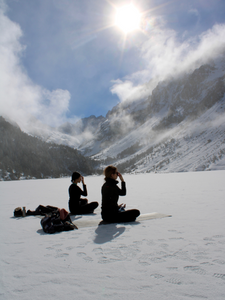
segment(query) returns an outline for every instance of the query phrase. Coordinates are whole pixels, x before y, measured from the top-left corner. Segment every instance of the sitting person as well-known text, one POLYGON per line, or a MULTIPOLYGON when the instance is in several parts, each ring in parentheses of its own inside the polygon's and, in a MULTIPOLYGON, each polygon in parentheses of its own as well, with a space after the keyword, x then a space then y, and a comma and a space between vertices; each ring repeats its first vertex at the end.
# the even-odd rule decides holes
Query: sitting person
POLYGON ((125 210, 125 205, 122 204, 118 205, 119 196, 126 196, 126 185, 124 181, 123 176, 118 172, 116 167, 112 166, 107 166, 104 171, 105 178, 105 182, 102 187, 102 209, 101 213, 103 221, 113 223, 126 222, 130 222, 135 221, 138 216, 140 215, 140 211, 136 209, 125 210), (118 182, 117 179, 118 175, 121 181, 121 189, 117 186, 118 182))
POLYGON ((87 196, 87 190, 86 186, 84 182, 84 178, 80 173, 76 172, 72 173, 72 177, 71 181, 72 183, 69 188, 69 197, 70 195, 69 204, 69 209, 71 213, 72 214, 76 215, 77 214, 86 214, 93 213, 93 212, 98 206, 98 202, 94 202, 88 203, 88 200, 85 198, 81 199, 81 195, 86 196, 87 196), (81 182, 82 182, 83 186, 83 191, 77 184, 81 182))

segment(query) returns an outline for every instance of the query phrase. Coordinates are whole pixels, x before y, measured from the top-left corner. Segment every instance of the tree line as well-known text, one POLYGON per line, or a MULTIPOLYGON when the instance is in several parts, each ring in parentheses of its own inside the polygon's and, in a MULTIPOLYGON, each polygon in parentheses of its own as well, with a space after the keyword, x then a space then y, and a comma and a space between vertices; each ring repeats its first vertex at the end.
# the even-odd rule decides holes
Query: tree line
POLYGON ((85 157, 77 150, 67 146, 44 142, 38 138, 29 135, 21 131, 19 127, 14 126, 8 122, 2 117, 0 117, 0 180, 17 180, 23 178, 27 179, 32 178, 56 178, 71 175, 75 170, 85 175, 89 175, 96 172, 97 162, 89 158, 85 157))

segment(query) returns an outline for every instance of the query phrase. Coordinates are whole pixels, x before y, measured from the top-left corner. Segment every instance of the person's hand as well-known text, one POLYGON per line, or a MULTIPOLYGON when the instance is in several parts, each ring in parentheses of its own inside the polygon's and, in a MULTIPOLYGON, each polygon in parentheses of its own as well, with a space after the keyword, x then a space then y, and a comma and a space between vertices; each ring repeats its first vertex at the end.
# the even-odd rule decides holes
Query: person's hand
POLYGON ((84 182, 84 177, 82 175, 81 178, 82 184, 86 184, 84 182))
POLYGON ((124 182, 124 180, 122 174, 118 172, 118 175, 121 181, 124 182))
POLYGON ((125 210, 126 204, 121 204, 120 206, 119 204, 119 209, 117 209, 121 212, 124 212, 125 210))
POLYGON ((125 210, 126 204, 123 204, 123 203, 119 205, 119 208, 124 208, 125 210))

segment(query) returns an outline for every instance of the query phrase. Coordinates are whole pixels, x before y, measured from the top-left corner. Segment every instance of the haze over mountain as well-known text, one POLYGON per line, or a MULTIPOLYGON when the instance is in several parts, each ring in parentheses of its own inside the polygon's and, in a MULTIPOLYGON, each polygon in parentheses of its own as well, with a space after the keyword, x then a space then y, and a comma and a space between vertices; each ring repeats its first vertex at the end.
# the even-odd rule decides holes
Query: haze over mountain
POLYGON ((225 57, 223 52, 216 59, 212 59, 188 73, 182 73, 169 77, 165 80, 157 83, 153 82, 146 83, 146 89, 152 87, 152 92, 146 97, 135 100, 128 100, 120 103, 107 113, 106 117, 100 116, 92 116, 80 120, 74 124, 66 123, 57 128, 47 127, 39 121, 33 120, 34 127, 27 133, 40 137, 44 141, 67 145, 80 150, 83 155, 91 157, 99 163, 100 169, 109 164, 117 165, 121 172, 175 172, 204 170, 225 169, 225 57))

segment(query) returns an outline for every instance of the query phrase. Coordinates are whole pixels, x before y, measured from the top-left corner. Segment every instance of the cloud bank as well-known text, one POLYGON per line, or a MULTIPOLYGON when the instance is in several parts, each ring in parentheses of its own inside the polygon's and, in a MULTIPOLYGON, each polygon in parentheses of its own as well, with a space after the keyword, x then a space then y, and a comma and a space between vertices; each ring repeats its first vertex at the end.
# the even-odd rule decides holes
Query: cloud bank
POLYGON ((200 35, 184 41, 179 41, 175 31, 167 29, 156 29, 151 32, 151 37, 142 44, 139 54, 141 59, 145 61, 145 66, 144 70, 137 72, 118 80, 112 82, 111 92, 119 97, 120 101, 134 101, 145 98, 151 94, 152 90, 160 80, 164 80, 169 76, 178 76, 184 72, 189 72, 211 59, 216 57, 225 50, 225 24, 216 24, 209 30, 200 35))
POLYGON ((22 64, 22 57, 26 49, 21 43, 22 32, 20 26, 9 19, 5 14, 4 9, 0 8, 0 26, 1 30, 0 41, 0 59, 1 63, 0 74, 0 115, 8 117, 18 123, 21 128, 28 126, 29 121, 32 116, 51 126, 56 126, 67 120, 66 114, 67 112, 70 99, 70 95, 69 91, 60 89, 50 91, 32 82, 22 64))

